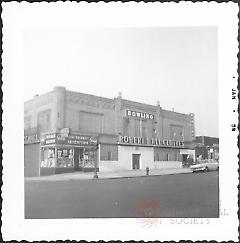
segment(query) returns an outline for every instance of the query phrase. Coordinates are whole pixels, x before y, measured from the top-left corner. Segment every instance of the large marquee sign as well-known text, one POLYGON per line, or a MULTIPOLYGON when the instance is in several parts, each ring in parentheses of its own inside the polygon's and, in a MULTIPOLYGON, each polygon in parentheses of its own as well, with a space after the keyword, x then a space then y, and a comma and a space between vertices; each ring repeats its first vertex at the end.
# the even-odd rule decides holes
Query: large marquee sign
POLYGON ((154 119, 154 115, 152 114, 147 113, 143 112, 134 111, 130 110, 126 110, 126 115, 128 116, 140 118, 153 120, 154 119))
POLYGON ((119 136, 118 144, 128 145, 126 144, 133 145, 143 145, 147 146, 166 147, 184 147, 184 141, 178 141, 165 139, 151 138, 152 139, 140 137, 123 136, 119 136))
POLYGON ((69 145, 88 146, 96 146, 98 142, 97 137, 85 135, 78 135, 74 134, 67 136, 60 133, 61 134, 56 133, 52 133, 50 134, 46 134, 43 140, 42 141, 42 145, 50 145, 54 144, 69 145))

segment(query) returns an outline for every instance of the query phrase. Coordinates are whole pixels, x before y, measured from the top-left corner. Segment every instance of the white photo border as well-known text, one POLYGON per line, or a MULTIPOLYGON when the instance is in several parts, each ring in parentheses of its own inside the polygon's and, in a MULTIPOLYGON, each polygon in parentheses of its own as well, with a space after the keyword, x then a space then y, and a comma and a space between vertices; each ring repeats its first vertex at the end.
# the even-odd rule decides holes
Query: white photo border
POLYGON ((233 88, 237 90, 238 75, 237 71, 238 61, 238 4, 231 2, 226 3, 206 2, 155 3, 133 2, 126 3, 118 2, 105 3, 69 2, 43 3, 11 2, 2 4, 3 34, 3 52, 2 57, 3 73, 3 123, 3 177, 2 196, 3 200, 2 219, 2 232, 4 240, 25 240, 29 241, 40 240, 107 240, 143 240, 148 241, 157 240, 164 241, 195 240, 238 241, 238 170, 238 130, 232 131, 232 124, 238 125, 238 113, 232 113, 233 109, 238 110, 238 100, 232 100, 231 93, 233 88), (172 224, 170 220, 165 219, 155 227, 145 228, 136 223, 136 219, 68 219, 30 220, 24 219, 24 189, 23 160, 24 156, 23 139, 23 105, 24 83, 22 71, 23 45, 23 31, 28 28, 80 28, 103 27, 144 27, 177 26, 218 26, 218 45, 219 53, 218 73, 219 81, 219 110, 220 166, 219 177, 221 210, 226 210, 227 214, 201 224, 184 221, 180 224, 172 224))

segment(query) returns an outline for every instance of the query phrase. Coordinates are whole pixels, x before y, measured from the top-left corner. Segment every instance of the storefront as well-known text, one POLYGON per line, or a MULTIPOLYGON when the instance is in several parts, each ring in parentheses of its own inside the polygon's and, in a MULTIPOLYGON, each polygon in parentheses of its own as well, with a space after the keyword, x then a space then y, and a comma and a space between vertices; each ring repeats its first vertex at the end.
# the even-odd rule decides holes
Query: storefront
POLYGON ((98 151, 97 153, 98 146, 98 142, 97 137, 85 135, 75 134, 53 133, 49 133, 51 134, 46 134, 41 142, 41 156, 40 171, 40 175, 47 175, 61 173, 71 172, 80 170, 83 171, 93 171, 97 165, 98 157, 98 151))
MULTIPOLYGON (((174 140, 153 138, 124 136, 119 136, 118 141, 116 145, 116 150, 117 155, 113 156, 117 159, 111 161, 101 160, 100 159, 99 166, 100 171, 104 171, 137 170, 145 170, 147 166, 150 169, 177 168, 182 168, 184 162, 185 156, 191 157, 195 158, 195 150, 190 148, 190 144, 186 145, 184 141, 178 141, 174 140)), ((112 152, 116 151, 112 149, 112 152)))
POLYGON ((125 166, 126 167, 133 170, 138 169, 145 169, 147 166, 151 169, 172 168, 181 167, 182 165, 182 157, 180 152, 184 147, 184 141, 179 141, 166 139, 150 138, 137 137, 125 136, 120 136, 118 144, 119 144, 119 160, 121 164, 126 163, 125 166))

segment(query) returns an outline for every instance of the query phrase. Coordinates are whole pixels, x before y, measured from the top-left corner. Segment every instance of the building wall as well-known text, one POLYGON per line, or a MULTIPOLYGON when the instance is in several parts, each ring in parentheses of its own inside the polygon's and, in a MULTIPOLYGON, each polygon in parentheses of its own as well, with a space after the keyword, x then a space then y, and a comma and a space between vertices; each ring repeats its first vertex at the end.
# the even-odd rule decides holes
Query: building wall
POLYGON ((177 140, 192 141, 194 129, 194 116, 190 114, 184 114, 165 110, 161 108, 159 104, 155 106, 122 99, 120 94, 117 98, 111 99, 76 92, 68 91, 63 87, 55 87, 54 90, 44 95, 38 96, 24 104, 24 113, 25 129, 37 128, 37 132, 41 133, 55 131, 65 128, 70 128, 70 131, 85 134, 93 134, 99 136, 100 151, 99 158, 99 168, 104 170, 111 169, 132 169, 132 153, 141 154, 140 165, 140 169, 144 169, 148 166, 153 169, 162 167, 181 166, 181 154, 176 161, 173 150, 169 150, 169 156, 168 161, 164 160, 164 153, 167 153, 168 149, 163 150, 158 161, 156 158, 156 149, 152 147, 130 146, 117 146, 118 134, 133 136, 177 140), (146 113, 154 115, 154 119, 144 119, 135 117, 127 116, 126 110, 146 113))
POLYGON ((153 167, 154 161, 154 155, 153 148, 151 147, 130 146, 118 146, 119 158, 119 162, 122 168, 129 170, 132 170, 132 154, 140 154, 140 169, 145 169, 148 165, 151 169, 153 167))
POLYGON ((117 161, 118 159, 118 147, 117 145, 109 144, 101 144, 100 147, 100 160, 103 161, 117 161))
POLYGON ((164 110, 163 115, 163 138, 169 139, 173 139, 174 136, 173 133, 176 132, 176 137, 175 139, 177 140, 182 138, 185 141, 192 141, 192 135, 191 124, 190 115, 173 112, 164 110), (183 132, 182 137, 180 134, 181 130, 183 132))
POLYGON ((38 120, 45 121, 49 120, 48 126, 43 126, 51 130, 55 130, 67 127, 73 131, 86 133, 105 134, 120 134, 133 136, 156 137, 163 139, 172 139, 181 140, 182 136, 185 141, 192 141, 193 123, 192 116, 175 112, 164 110, 158 105, 155 106, 122 99, 120 95, 114 99, 110 99, 76 92, 68 91, 63 87, 55 87, 53 91, 43 95, 39 96, 24 104, 24 111, 25 115, 24 119, 25 123, 25 128, 34 127, 39 127, 38 120), (140 112, 145 112, 154 115, 154 120, 146 119, 142 119, 126 116, 126 110, 128 109, 140 112), (46 118, 39 119, 44 115, 45 114, 46 118), (142 127, 140 133, 138 127, 142 127))
POLYGON ((182 168, 182 162, 180 161, 155 161, 154 165, 154 169, 163 169, 178 168, 182 168))
MULTIPOLYGON (((36 128, 40 129, 39 124, 39 115, 41 118, 41 114, 46 113, 50 114, 49 115, 49 125, 45 125, 51 128, 49 129, 53 129, 54 125, 54 119, 55 99, 54 92, 50 92, 48 93, 40 96, 36 96, 31 100, 24 103, 24 128, 25 130, 30 129, 35 127, 36 128)), ((38 131, 41 132, 41 130, 38 131)))
POLYGON ((101 133, 112 134, 116 133, 115 126, 115 104, 113 100, 103 98, 74 92, 67 91, 66 96, 66 119, 65 126, 70 128, 75 131, 90 133, 101 133))
POLYGON ((142 104, 135 102, 131 102, 125 100, 122 106, 121 113, 123 123, 122 128, 119 132, 123 134, 123 135, 149 137, 157 137, 163 139, 183 140, 187 141, 191 141, 194 139, 193 134, 194 131, 192 126, 193 119, 191 114, 183 114, 175 112, 164 110, 159 106, 154 106, 142 104), (140 118, 128 116, 126 114, 127 110, 131 110, 139 112, 148 113, 154 115, 154 120, 148 119, 142 119, 142 121, 139 125, 140 118), (142 129, 142 132, 138 133, 136 131, 139 126, 145 127, 145 129, 142 129))
POLYGON ((52 131, 63 128, 65 125, 65 91, 66 91, 64 87, 55 87, 53 91, 47 93, 39 96, 36 96, 31 100, 24 103, 24 130, 28 130, 31 129, 36 128, 39 134, 52 131))
POLYGON ((180 153, 180 149, 166 148, 154 148, 154 161, 168 161, 166 162, 173 161, 182 161, 182 157, 180 153))
POLYGON ((40 176, 39 164, 40 162, 40 143, 36 143, 32 144, 28 144, 24 145, 24 176, 27 177, 31 177, 40 176))

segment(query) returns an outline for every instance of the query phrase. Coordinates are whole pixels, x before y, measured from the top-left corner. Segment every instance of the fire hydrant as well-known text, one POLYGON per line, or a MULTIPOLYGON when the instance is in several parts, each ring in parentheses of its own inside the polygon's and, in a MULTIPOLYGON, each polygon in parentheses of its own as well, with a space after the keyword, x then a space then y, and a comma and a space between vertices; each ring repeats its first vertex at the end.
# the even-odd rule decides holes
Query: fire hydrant
POLYGON ((149 167, 147 165, 146 170, 146 175, 149 176, 149 167))

